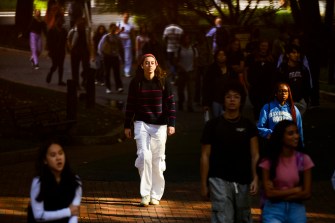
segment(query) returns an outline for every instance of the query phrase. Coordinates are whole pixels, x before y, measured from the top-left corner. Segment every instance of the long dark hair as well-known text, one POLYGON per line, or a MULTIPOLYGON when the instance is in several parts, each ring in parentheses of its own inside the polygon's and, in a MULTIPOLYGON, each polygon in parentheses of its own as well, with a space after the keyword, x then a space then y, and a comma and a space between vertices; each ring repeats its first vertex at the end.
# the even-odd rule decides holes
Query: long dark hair
MULTIPOLYGON (((40 181, 40 193, 36 196, 36 201, 40 202, 44 200, 47 189, 50 184, 55 181, 55 178, 49 167, 44 163, 49 148, 52 144, 56 144, 62 146, 60 147, 64 148, 62 144, 59 140, 55 139, 48 139, 48 140, 42 143, 39 149, 36 165, 36 176, 38 176, 40 181)), ((65 182, 65 183, 74 193, 79 184, 79 183, 78 179, 71 169, 66 155, 65 157, 65 163, 64 168, 61 174, 61 181, 65 182)))
POLYGON ((297 122, 295 106, 294 101, 292 96, 292 92, 288 83, 284 82, 280 82, 276 83, 273 94, 274 99, 276 99, 276 95, 278 92, 279 86, 281 85, 285 85, 288 89, 288 97, 287 101, 290 106, 290 107, 292 118, 295 123, 297 122))
MULTIPOLYGON (((281 152, 284 145, 283 144, 283 140, 286 129, 291 126, 297 126, 295 122, 291 120, 283 120, 276 124, 270 137, 268 147, 265 157, 270 161, 270 179, 274 179, 276 176, 276 169, 278 165, 281 152)), ((296 147, 297 152, 302 150, 302 144, 301 140, 299 140, 299 144, 297 148, 296 147)))

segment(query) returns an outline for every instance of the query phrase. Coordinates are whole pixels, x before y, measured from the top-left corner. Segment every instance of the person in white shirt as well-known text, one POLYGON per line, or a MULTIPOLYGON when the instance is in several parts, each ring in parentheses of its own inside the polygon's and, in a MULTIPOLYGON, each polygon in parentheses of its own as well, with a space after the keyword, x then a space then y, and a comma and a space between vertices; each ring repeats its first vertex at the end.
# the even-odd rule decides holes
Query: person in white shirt
POLYGON ((173 80, 175 79, 176 73, 176 68, 174 62, 174 60, 175 54, 180 46, 180 41, 181 37, 184 32, 182 28, 173 21, 174 22, 170 24, 164 29, 163 36, 163 41, 165 42, 166 46, 167 60, 170 74, 171 74, 173 80))
POLYGON ((52 221, 72 223, 77 223, 78 219, 82 194, 81 182, 78 176, 73 173, 66 158, 63 148, 59 142, 55 140, 50 140, 40 147, 36 168, 37 168, 37 174, 33 179, 30 194, 30 203, 28 209, 28 223, 33 222, 47 222, 52 221))
POLYGON ((123 21, 119 22, 118 26, 119 26, 120 31, 119 36, 121 38, 124 49, 125 56, 124 65, 124 76, 127 77, 131 77, 131 69, 133 60, 132 49, 132 41, 134 33, 134 26, 129 22, 130 14, 126 11, 123 15, 123 21))

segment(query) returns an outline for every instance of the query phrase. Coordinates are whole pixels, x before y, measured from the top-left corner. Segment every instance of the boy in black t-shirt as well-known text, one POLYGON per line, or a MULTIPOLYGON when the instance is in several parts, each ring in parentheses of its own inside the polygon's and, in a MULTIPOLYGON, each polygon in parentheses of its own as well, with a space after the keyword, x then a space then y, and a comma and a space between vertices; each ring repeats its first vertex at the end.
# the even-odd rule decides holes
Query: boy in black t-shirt
POLYGON ((230 83, 224 91, 224 102, 223 106, 225 111, 222 116, 211 120, 207 123, 204 129, 201 141, 202 149, 200 164, 201 184, 201 195, 205 197, 209 196, 212 203, 212 213, 211 222, 250 222, 251 216, 249 195, 256 195, 258 188, 258 179, 256 171, 256 166, 259 156, 258 150, 257 131, 256 127, 251 121, 241 116, 241 110, 246 98, 246 94, 242 85, 238 83, 230 83))

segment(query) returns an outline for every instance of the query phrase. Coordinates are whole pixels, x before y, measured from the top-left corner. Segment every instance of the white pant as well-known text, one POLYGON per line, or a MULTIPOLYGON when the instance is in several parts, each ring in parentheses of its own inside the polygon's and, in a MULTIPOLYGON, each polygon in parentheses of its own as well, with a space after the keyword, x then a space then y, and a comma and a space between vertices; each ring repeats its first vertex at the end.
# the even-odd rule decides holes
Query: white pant
POLYGON ((135 162, 135 167, 137 167, 141 178, 140 189, 140 193, 142 197, 149 195, 153 198, 160 200, 163 195, 165 186, 165 180, 163 174, 166 168, 165 157, 165 147, 167 136, 167 125, 158 125, 148 124, 144 122, 140 121, 135 121, 134 128, 134 133, 137 146, 137 158, 135 162))

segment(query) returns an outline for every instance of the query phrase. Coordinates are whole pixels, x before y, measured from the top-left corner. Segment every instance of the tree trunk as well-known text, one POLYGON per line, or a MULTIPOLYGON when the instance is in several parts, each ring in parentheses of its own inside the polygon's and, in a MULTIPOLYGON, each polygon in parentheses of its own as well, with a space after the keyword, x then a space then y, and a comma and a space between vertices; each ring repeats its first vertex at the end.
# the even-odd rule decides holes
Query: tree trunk
POLYGON ((330 84, 334 83, 335 77, 335 68, 334 70, 335 62, 335 55, 334 50, 335 52, 335 45, 334 41, 335 41, 333 30, 334 12, 334 0, 327 0, 325 18, 325 28, 327 40, 327 45, 329 46, 328 51, 328 83, 330 84))
POLYGON ((15 25, 17 29, 18 33, 19 33, 27 37, 27 36, 29 32, 28 27, 30 24, 32 19, 33 7, 33 0, 17 0, 16 8, 15 21, 15 25))

